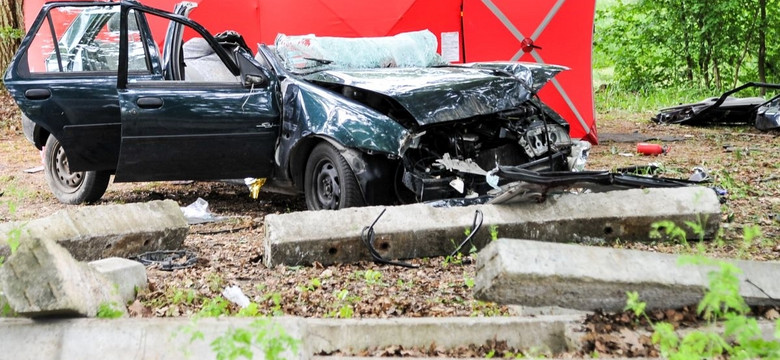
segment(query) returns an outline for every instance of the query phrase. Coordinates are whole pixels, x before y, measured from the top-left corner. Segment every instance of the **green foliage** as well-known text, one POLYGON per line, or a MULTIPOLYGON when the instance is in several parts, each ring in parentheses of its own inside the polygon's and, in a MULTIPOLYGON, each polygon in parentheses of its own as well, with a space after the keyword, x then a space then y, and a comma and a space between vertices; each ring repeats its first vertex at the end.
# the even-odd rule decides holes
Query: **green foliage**
POLYGON ((123 316, 124 312, 117 308, 119 306, 114 302, 109 303, 100 303, 96 316, 99 318, 107 319, 111 319, 118 318, 123 316))
MULTIPOLYGON (((620 88, 630 91, 687 86, 722 89, 735 87, 739 83, 758 80, 758 48, 762 38, 758 35, 764 31, 768 65, 775 63, 780 55, 780 46, 773 40, 777 35, 778 12, 772 10, 777 8, 779 0, 718 1, 714 2, 695 0, 664 0, 650 1, 618 0, 610 6, 602 6, 597 10, 594 43, 594 63, 597 68, 611 68, 612 79, 620 88), (765 3, 766 19, 760 18, 762 1, 765 3)), ((775 82, 780 74, 776 67, 767 66, 767 82, 775 82)))
POLYGON ((496 225, 490 225, 488 229, 489 231, 491 241, 493 241, 497 240, 499 235, 498 230, 498 226, 496 225))
POLYGON ((673 221, 667 220, 663 220, 651 224, 651 230, 648 237, 655 239, 660 239, 665 238, 671 241, 676 241, 687 247, 689 245, 687 241, 687 234, 684 229, 676 225, 673 221))
POLYGON ((730 198, 735 199, 741 199, 747 197, 750 186, 747 184, 734 179, 730 172, 724 170, 719 173, 720 184, 728 193, 730 198))
POLYGON ((216 317, 229 314, 229 302, 221 296, 217 296, 211 299, 207 299, 204 301, 198 314, 199 317, 216 317))
POLYGON ((265 294, 262 301, 264 302, 271 301, 272 306, 271 307, 271 314, 274 316, 281 316, 285 314, 281 308, 282 295, 278 292, 274 292, 269 294, 265 294))
POLYGON ((25 36, 24 35, 25 33, 23 29, 14 28, 12 27, 6 26, 4 27, 0 27, 0 38, 4 40, 11 39, 20 39, 25 36))
POLYGON ((743 241, 740 245, 738 251, 738 256, 741 258, 747 257, 749 250, 756 240, 761 239, 762 233, 760 226, 756 225, 748 225, 743 228, 743 241))
POLYGON ((446 268, 450 265, 461 265, 463 262, 463 255, 459 252, 454 255, 449 255, 445 257, 443 263, 442 261, 442 265, 445 269, 446 268))
POLYGON ((251 360, 254 356, 254 350, 261 350, 264 359, 274 360, 279 359, 283 359, 282 355, 286 351, 296 353, 301 341, 287 334, 283 327, 269 318, 260 318, 251 323, 248 328, 236 328, 228 330, 225 334, 212 341, 210 345, 218 360, 232 360, 241 357, 251 360))
POLYGON ((0 317, 11 317, 16 316, 15 311, 11 308, 10 304, 0 301, 0 317))
POLYGON ((354 315, 354 311, 353 304, 359 302, 361 297, 354 296, 350 296, 348 289, 343 289, 339 291, 334 293, 334 297, 338 300, 333 303, 333 310, 327 313, 326 317, 348 318, 352 318, 354 315))
POLYGON ((465 273, 463 274, 464 284, 468 289, 474 288, 475 282, 474 278, 469 276, 465 273))
POLYGON ((362 273, 366 284, 370 286, 375 285, 386 285, 381 281, 383 276, 381 272, 375 270, 369 269, 362 273))
POLYGON ((629 310, 633 312, 635 316, 639 316, 645 313, 646 303, 639 301, 639 296, 638 292, 627 292, 627 302, 624 310, 629 310))
MULTIPOLYGON (((741 270, 731 263, 707 259, 700 257, 682 257, 680 262, 685 264, 712 265, 718 266, 719 270, 708 272, 709 288, 700 302, 697 311, 712 324, 719 320, 724 320, 724 330, 722 334, 709 330, 701 330, 693 331, 681 338, 677 335, 672 324, 663 322, 652 324, 654 331, 652 338, 653 343, 658 345, 661 357, 671 359, 691 359, 718 358, 726 354, 734 359, 780 358, 780 320, 776 322, 775 341, 768 341, 762 338, 760 329, 756 320, 746 316, 750 309, 739 294, 739 274, 741 270)), ((626 309, 632 311, 638 316, 644 316, 650 321, 644 311, 646 303, 639 301, 638 293, 628 293, 626 309)))

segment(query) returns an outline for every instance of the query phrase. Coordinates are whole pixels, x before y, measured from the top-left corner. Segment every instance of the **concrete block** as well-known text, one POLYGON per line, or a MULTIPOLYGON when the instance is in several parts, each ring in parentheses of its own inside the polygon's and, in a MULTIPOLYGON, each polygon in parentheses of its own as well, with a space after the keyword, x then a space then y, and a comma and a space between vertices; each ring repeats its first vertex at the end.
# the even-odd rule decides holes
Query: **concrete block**
MULTIPOLYGON (((707 237, 712 237, 719 230, 720 204, 716 195, 711 189, 700 187, 637 189, 599 193, 567 194, 549 197, 545 202, 444 208, 435 208, 422 204, 388 207, 386 212, 374 227, 376 235, 375 245, 381 255, 391 259, 403 259, 449 255, 464 237, 464 229, 471 227, 477 208, 484 216, 483 228, 473 239, 479 249, 490 240, 488 227, 496 226, 500 236, 558 242, 601 243, 617 239, 624 241, 647 241, 651 224, 661 220, 670 220, 681 225, 685 221, 701 221, 707 237)), ((361 241, 361 230, 372 223, 385 207, 365 207, 331 211, 299 212, 287 214, 272 214, 265 217, 264 263, 268 266, 310 264, 316 261, 322 264, 346 263, 372 259, 361 241)), ((689 239, 698 237, 689 231, 689 239)))
MULTIPOLYGON (((500 239, 493 242, 478 253, 474 292, 477 299, 499 303, 529 306, 554 306, 585 310, 621 311, 625 305, 627 292, 636 290, 649 309, 660 308, 675 308, 698 303, 709 283, 707 274, 717 268, 710 266, 678 265, 679 256, 631 250, 511 239, 500 239)), ((745 272, 741 278, 740 293, 750 305, 780 305, 780 283, 775 280, 780 271, 780 263, 732 261, 745 272)))
MULTIPOLYGON (((95 359, 130 360, 145 359, 170 360, 215 359, 216 355, 209 345, 213 340, 225 334, 231 329, 248 328, 255 318, 206 318, 195 321, 185 317, 148 319, 136 318, 110 319, 49 319, 32 321, 28 319, 0 319, 0 342, 3 346, 0 358, 7 359, 55 360, 62 359, 95 359), (187 328, 203 332, 203 340, 191 340, 192 333, 188 333, 187 328)), ((282 326, 290 336, 302 340, 301 319, 288 317, 275 317, 271 319, 282 326)), ((300 345, 298 353, 284 352, 279 357, 285 359, 308 359, 302 353, 300 345)), ((253 346, 254 359, 263 359, 262 350, 253 346)))
POLYGON ((137 289, 145 289, 149 286, 145 266, 139 262, 122 258, 113 257, 89 262, 88 265, 101 274, 109 280, 122 298, 125 304, 135 299, 137 289))
POLYGON ((9 257, 0 269, 0 287, 10 306, 18 315, 28 317, 63 316, 96 316, 101 304, 109 304, 118 310, 125 311, 124 302, 108 280, 86 264, 77 261, 62 247, 50 239, 30 238, 23 240, 15 254, 9 257))
MULTIPOLYGON (((216 356, 208 344, 231 329, 248 328, 255 319, 238 317, 193 319, 186 318, 122 319, 109 320, 97 319, 64 319, 31 321, 27 319, 0 319, 0 341, 3 345, 3 356, 14 359, 207 359, 216 356), (203 339, 192 341, 187 329, 203 331, 203 339), (38 346, 28 346, 33 338, 38 346)), ((534 348, 557 352, 573 350, 579 346, 568 334, 581 325, 582 317, 546 317, 532 318, 503 317, 459 318, 339 319, 315 319, 291 317, 276 317, 270 318, 286 330, 287 334, 301 341, 297 353, 283 353, 281 359, 310 359, 313 354, 338 350, 361 350, 397 345, 409 348, 416 346, 426 347, 434 346, 451 349, 458 346, 482 345, 489 341, 506 341, 509 346, 524 349, 534 348)), ((261 358, 260 349, 253 347, 255 358, 261 358)))
POLYGON ((433 345, 447 349, 471 345, 482 345, 492 341, 506 341, 508 346, 519 349, 537 348, 556 353, 573 350, 579 347, 568 334, 567 329, 581 323, 583 316, 545 316, 535 318, 525 317, 459 318, 408 318, 386 319, 349 319, 345 320, 317 319, 308 319, 308 349, 310 353, 331 352, 341 349, 350 349, 354 351, 398 345, 408 348, 415 347, 427 348, 433 345))
POLYGON ((57 212, 47 217, 20 223, 10 223, 0 224, 0 238, 4 239, 10 232, 21 228, 21 239, 38 237, 54 240, 67 249, 79 261, 90 261, 110 257, 129 257, 150 251, 179 249, 188 231, 188 225, 177 203, 171 200, 132 204, 71 207, 57 212))

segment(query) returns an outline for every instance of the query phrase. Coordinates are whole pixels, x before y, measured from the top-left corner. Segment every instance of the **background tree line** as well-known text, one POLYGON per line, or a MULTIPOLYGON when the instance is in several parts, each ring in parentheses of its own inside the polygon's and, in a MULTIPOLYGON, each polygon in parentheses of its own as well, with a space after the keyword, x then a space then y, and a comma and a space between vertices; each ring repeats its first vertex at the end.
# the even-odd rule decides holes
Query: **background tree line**
POLYGON ((597 58, 602 57, 614 67, 614 84, 627 90, 647 90, 663 87, 703 87, 709 89, 729 89, 747 81, 780 82, 780 69, 777 65, 780 58, 780 43, 777 39, 780 28, 780 12, 776 11, 780 0, 618 0, 614 1, 598 0, 608 2, 608 6, 600 6, 596 16, 596 28, 594 38, 594 52, 597 58))

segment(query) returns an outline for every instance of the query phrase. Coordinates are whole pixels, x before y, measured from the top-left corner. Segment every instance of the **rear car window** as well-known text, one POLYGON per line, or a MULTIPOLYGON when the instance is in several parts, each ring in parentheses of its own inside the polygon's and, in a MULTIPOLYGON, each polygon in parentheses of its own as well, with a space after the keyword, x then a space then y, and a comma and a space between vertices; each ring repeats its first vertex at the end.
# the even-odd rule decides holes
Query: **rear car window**
MULTIPOLYGON (((102 6, 86 7, 64 6, 50 9, 47 19, 37 31, 26 56, 30 73, 112 72, 118 71, 120 32, 120 6, 102 6)), ((150 72, 139 30, 138 20, 131 9, 128 25, 129 71, 150 72)))

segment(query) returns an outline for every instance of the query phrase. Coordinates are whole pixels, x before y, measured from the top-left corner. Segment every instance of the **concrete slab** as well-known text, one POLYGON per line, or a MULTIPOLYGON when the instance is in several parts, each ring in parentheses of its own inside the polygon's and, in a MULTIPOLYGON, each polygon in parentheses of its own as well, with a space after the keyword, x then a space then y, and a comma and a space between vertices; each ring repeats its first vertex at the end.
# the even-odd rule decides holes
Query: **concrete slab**
MULTIPOLYGON (((3 354, 14 359, 34 359, 38 360, 57 359, 173 359, 214 358, 214 353, 208 344, 229 329, 247 328, 254 318, 204 318, 194 323, 187 318, 170 318, 142 319, 70 319, 35 321, 24 319, 0 319, 0 342, 3 346, 3 354), (187 328, 203 331, 204 339, 191 342, 187 328), (35 339, 37 346, 30 346, 30 339, 35 339)), ((573 338, 566 337, 569 330, 580 326, 583 317, 560 316, 554 317, 520 318, 501 317, 485 318, 358 319, 313 319, 290 317, 271 318, 280 324, 288 334, 302 341, 298 354, 285 354, 284 359, 309 359, 314 354, 342 349, 362 350, 397 345, 406 347, 434 345, 445 349, 463 345, 482 344, 488 341, 505 340, 512 346, 567 351, 574 348, 573 338)), ((254 358, 262 358, 257 350, 254 358)))
POLYGON ((21 240, 34 237, 52 239, 67 249, 79 261, 90 261, 110 257, 131 257, 147 251, 179 249, 188 231, 188 225, 177 203, 171 200, 132 204, 71 207, 57 212, 48 217, 22 222, 6 223, 0 224, 0 255, 7 255, 8 251, 5 245, 8 234, 21 228, 21 240))
MULTIPOLYGON (((708 238, 718 231, 720 215, 720 204, 716 195, 711 189, 700 187, 644 189, 552 196, 543 203, 532 203, 444 208, 435 208, 422 204, 390 207, 374 227, 376 235, 375 246, 384 258, 403 259, 449 255, 464 238, 464 230, 472 225, 476 210, 480 210, 484 216, 483 228, 474 238, 475 245, 480 248, 490 240, 489 227, 496 226, 500 236, 558 242, 601 243, 617 239, 624 241, 647 241, 651 224, 661 220, 670 220, 681 225, 685 221, 701 222, 708 238)), ((361 240, 362 229, 372 223, 385 207, 366 207, 329 211, 303 212, 267 215, 265 219, 264 262, 267 266, 286 265, 347 263, 371 259, 361 240)), ((690 230, 687 238, 698 238, 690 230)))
POLYGON ((459 318, 412 318, 347 320, 311 319, 307 320, 309 334, 308 343, 313 353, 350 349, 354 351, 398 345, 408 348, 415 347, 427 347, 432 344, 447 349, 469 344, 482 345, 492 341, 506 341, 508 346, 519 349, 538 348, 558 353, 579 347, 568 335, 567 329, 583 321, 584 316, 541 316, 536 318, 524 317, 459 318))
POLYGON ((94 261, 88 263, 89 266, 94 269, 108 279, 115 287, 118 293, 122 298, 125 304, 135 299, 137 290, 146 289, 148 285, 148 281, 145 266, 139 262, 122 258, 113 257, 94 261))
MULTIPOLYGON (((0 319, 0 343, 3 349, 2 357, 17 359, 43 360, 72 359, 156 359, 161 360, 212 359, 216 357, 209 344, 230 329, 247 328, 254 319, 248 318, 205 318, 193 323, 190 319, 183 318, 145 319, 134 318, 130 319, 64 319, 52 320, 0 319), (200 331, 204 334, 203 340, 191 341, 191 334, 188 329, 200 331), (35 346, 30 345, 33 338, 35 346)), ((303 338, 300 326, 301 320, 297 318, 274 318, 286 331, 290 335, 296 338, 303 338)), ((287 359, 305 359, 304 353, 300 350, 298 354, 286 353, 281 356, 287 359)), ((263 359, 262 355, 256 350, 256 359, 263 359)))
MULTIPOLYGON (((679 256, 639 251, 523 240, 500 239, 490 244, 478 254, 474 291, 477 299, 500 303, 533 306, 555 306, 585 310, 620 311, 625 307, 627 291, 637 291, 649 309, 660 308, 675 308, 698 303, 709 283, 707 274, 716 268, 709 266, 678 265, 679 256)), ((740 261, 732 261, 744 271, 739 291, 749 305, 780 305, 780 282, 775 280, 780 271, 780 263, 740 261)))

